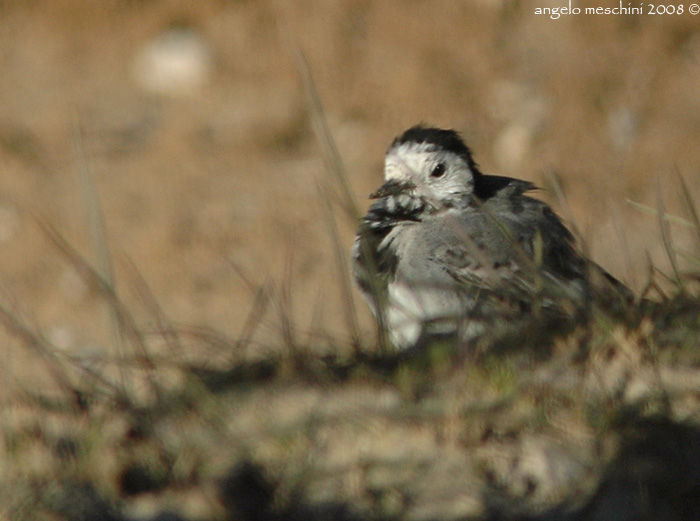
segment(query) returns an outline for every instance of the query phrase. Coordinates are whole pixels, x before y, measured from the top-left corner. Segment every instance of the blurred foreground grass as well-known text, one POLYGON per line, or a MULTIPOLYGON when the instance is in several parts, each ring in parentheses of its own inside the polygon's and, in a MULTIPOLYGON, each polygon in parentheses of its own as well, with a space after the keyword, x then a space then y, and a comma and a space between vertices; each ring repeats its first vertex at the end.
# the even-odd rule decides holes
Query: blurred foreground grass
MULTIPOLYGON (((559 23, 532 16, 533 2, 321 2, 280 10, 272 2, 48 1, 2 3, 0 88, 8 101, 1 108, 3 283, 1 297, 0 515, 9 520, 390 520, 485 519, 579 520, 698 519, 700 490, 700 303, 698 281, 700 248, 678 231, 700 234, 695 208, 698 147, 687 146, 697 138, 700 39, 692 17, 574 18, 559 23), (320 110, 298 82, 299 69, 279 33, 282 18, 308 52, 355 190, 328 198, 345 206, 378 182, 382 150, 396 131, 423 119, 464 130, 486 170, 534 180, 567 172, 564 189, 591 249, 615 274, 631 263, 628 276, 649 300, 623 320, 601 316, 567 332, 524 330, 522 343, 460 355, 439 344, 418 357, 399 360, 354 324, 352 294, 329 266, 342 255, 355 223, 319 231, 312 207, 320 162, 310 123, 329 136, 320 110), (132 75, 135 62, 174 27, 180 36, 197 36, 210 52, 208 87, 180 97, 146 91, 132 75), (647 204, 654 196, 653 176, 668 171, 671 160, 687 173, 691 190, 679 183, 686 210, 681 219, 665 215, 663 202, 620 220, 621 244, 605 234, 622 193, 647 204), (74 166, 93 169, 113 241, 106 241, 94 190, 75 190, 74 166), (86 213, 93 228, 94 263, 80 238, 86 213), (26 226, 25 207, 39 208, 52 225, 26 226), (285 247, 301 237, 307 242, 301 254, 285 247), (653 250, 645 286, 643 252, 653 250), (283 274, 268 281, 266 270, 281 264, 283 274), (75 152, 76 132, 87 146, 85 155, 75 152), (240 276, 242 291, 228 283, 232 271, 240 276), (86 128, 75 131, 75 114, 86 128), (242 265, 221 266, 232 257, 242 265)), ((334 174, 342 168, 329 140, 319 139, 334 174)))
MULTIPOLYGON (((420 355, 402 359, 354 331, 355 344, 319 337, 318 343, 295 341, 294 324, 285 323, 285 284, 260 285, 250 302, 249 319, 238 337, 230 339, 210 328, 171 324, 135 267, 125 260, 131 292, 140 304, 138 314, 123 303, 122 291, 83 258, 56 230, 42 223, 46 237, 89 286, 100 294, 115 325, 110 352, 81 354, 55 348, 16 306, 0 307, 0 320, 7 336, 4 354, 0 459, 1 510, 6 519, 220 520, 326 519, 696 519, 700 486, 700 307, 697 288, 699 270, 665 275, 653 268, 647 289, 652 296, 621 319, 603 315, 568 331, 542 331, 537 325, 498 349, 486 342, 478 353, 457 353, 448 345, 435 345, 420 355), (265 315, 279 311, 280 342, 264 345, 252 340, 265 315)), ((677 253, 669 242, 669 256, 677 253)))

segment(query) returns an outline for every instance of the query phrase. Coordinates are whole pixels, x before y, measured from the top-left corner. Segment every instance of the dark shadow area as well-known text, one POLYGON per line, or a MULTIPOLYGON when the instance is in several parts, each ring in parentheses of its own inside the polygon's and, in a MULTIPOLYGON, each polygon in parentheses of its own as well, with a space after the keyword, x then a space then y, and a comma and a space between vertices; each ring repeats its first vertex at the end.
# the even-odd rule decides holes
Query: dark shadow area
POLYGON ((191 365, 187 369, 188 373, 196 377, 210 392, 219 393, 235 390, 243 390, 293 375, 294 380, 312 384, 334 382, 340 383, 348 381, 359 376, 373 376, 384 380, 391 377, 406 359, 399 353, 380 355, 369 353, 361 353, 351 358, 343 358, 332 356, 318 357, 311 354, 296 353, 287 358, 273 358, 251 362, 238 363, 232 366, 219 369, 191 365))
POLYGON ((279 362, 276 360, 268 359, 254 362, 246 362, 235 365, 231 367, 220 369, 214 369, 206 367, 196 367, 192 366, 188 368, 188 372, 195 377, 211 392, 224 392, 230 390, 251 387, 259 384, 263 384, 273 379, 277 376, 279 369, 279 362))
POLYGON ((219 490, 220 498, 228 513, 227 519, 239 521, 365 521, 381 519, 376 517, 369 517, 358 512, 351 506, 340 502, 309 504, 301 498, 296 498, 283 502, 275 502, 275 485, 264 476, 263 469, 248 461, 236 465, 221 481, 219 490))
POLYGON ((674 423, 666 419, 642 420, 624 428, 620 453, 610 465, 603 480, 590 504, 580 511, 579 519, 613 520, 620 521, 645 520, 682 520, 687 521, 700 520, 700 430, 696 427, 674 423))
MULTIPOLYGON (((540 515, 532 516, 520 516, 505 512, 503 507, 493 508, 489 520, 569 521, 700 521, 700 429, 660 418, 635 420, 619 428, 621 437, 619 453, 608 466, 595 494, 584 506, 571 507, 576 498, 570 498, 561 505, 540 515)), ((503 505, 503 497, 498 500, 503 505)))

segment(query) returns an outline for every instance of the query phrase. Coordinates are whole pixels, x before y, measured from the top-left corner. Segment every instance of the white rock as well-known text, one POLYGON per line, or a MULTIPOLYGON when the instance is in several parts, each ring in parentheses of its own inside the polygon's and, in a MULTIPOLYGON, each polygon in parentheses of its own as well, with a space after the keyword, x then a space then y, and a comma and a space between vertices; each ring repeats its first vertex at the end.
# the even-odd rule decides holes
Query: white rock
POLYGON ((202 88, 209 81, 212 70, 212 60, 209 48, 195 30, 187 28, 170 28, 142 46, 135 56, 132 69, 133 78, 139 86, 151 92, 169 95, 184 95, 192 93, 202 88))

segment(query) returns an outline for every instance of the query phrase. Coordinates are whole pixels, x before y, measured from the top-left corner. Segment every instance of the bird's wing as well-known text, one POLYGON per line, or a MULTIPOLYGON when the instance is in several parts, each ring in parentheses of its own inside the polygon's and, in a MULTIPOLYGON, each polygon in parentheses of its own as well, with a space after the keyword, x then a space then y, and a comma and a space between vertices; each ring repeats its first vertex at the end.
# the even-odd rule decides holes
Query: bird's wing
POLYGON ((480 200, 485 202, 495 196, 502 197, 510 197, 522 195, 530 191, 537 190, 537 186, 530 182, 518 179, 508 177, 491 175, 481 175, 476 179, 475 194, 480 200))
MULTIPOLYGON (((597 264, 581 255, 575 246, 575 240, 572 234, 552 209, 545 203, 524 194, 536 188, 532 183, 510 178, 495 176, 483 176, 482 196, 487 197, 482 204, 485 211, 496 219, 503 215, 518 215, 517 222, 525 229, 537 229, 542 248, 539 264, 545 271, 564 281, 576 281, 585 280, 591 297, 600 304, 610 307, 610 303, 631 303, 634 299, 633 293, 622 283, 597 264)), ((528 233, 522 234, 515 230, 514 235, 527 238, 528 233)), ((529 245, 523 244, 525 251, 529 245)))
POLYGON ((519 303, 523 306, 528 306, 537 301, 554 305, 559 300, 583 300, 585 296, 584 272, 580 266, 584 260, 571 246, 571 236, 564 226, 545 204, 530 198, 519 196, 513 200, 506 198, 503 202, 493 199, 486 205, 466 211, 457 218, 444 224, 444 241, 437 241, 430 259, 447 273, 467 292, 477 292, 489 298, 519 303), (546 219, 555 219, 553 227, 546 219))

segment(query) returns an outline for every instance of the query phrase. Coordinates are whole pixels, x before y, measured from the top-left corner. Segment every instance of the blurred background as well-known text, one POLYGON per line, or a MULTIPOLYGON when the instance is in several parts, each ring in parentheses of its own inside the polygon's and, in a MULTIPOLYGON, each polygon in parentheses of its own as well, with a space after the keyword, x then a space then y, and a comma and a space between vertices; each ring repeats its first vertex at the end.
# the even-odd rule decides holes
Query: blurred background
MULTIPOLYGON (((151 319, 139 313, 139 288, 146 286, 175 325, 203 325, 235 338, 256 318, 255 338, 269 345, 284 333, 279 316, 286 316, 298 341, 332 345, 349 337, 339 263, 332 236, 349 252, 356 223, 339 207, 336 183, 328 171, 326 152, 314 134, 313 114, 294 55, 296 46, 305 54, 360 212, 368 207, 367 195, 380 184, 383 155, 393 137, 418 121, 461 130, 484 171, 531 180, 544 189, 538 193, 575 227, 590 256, 638 291, 645 285, 650 262, 669 271, 657 218, 632 207, 627 200, 657 208, 660 193, 668 212, 689 218, 679 179, 682 175, 695 202, 700 197, 700 15, 565 15, 556 20, 535 13, 535 8, 559 6, 552 0, 421 1, 313 0, 287 2, 262 0, 30 0, 3 0, 0 9, 0 301, 62 348, 98 349, 106 340, 109 320, 104 294, 89 285, 40 230, 37 220, 48 222, 94 266, 112 262, 117 289, 145 328, 151 319), (273 296, 268 307, 254 307, 259 287, 273 296), (566 200, 557 196, 557 178, 566 200)), ((372 335, 372 321, 357 293, 353 294, 362 330, 372 335)), ((692 248, 681 225, 670 228, 679 250, 692 248)), ((579 6, 619 6, 610 0, 574 2, 579 6)))

